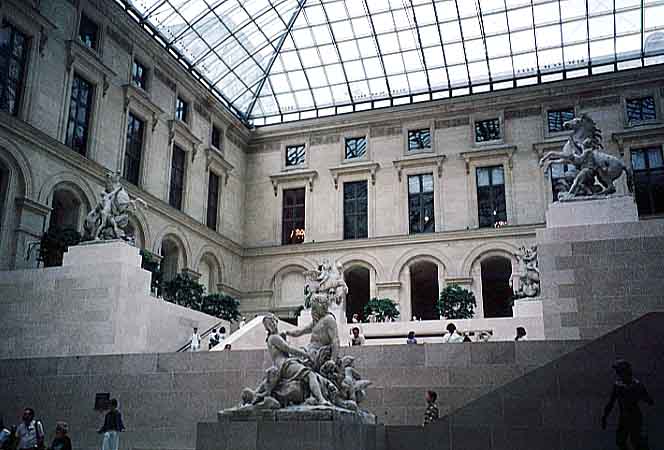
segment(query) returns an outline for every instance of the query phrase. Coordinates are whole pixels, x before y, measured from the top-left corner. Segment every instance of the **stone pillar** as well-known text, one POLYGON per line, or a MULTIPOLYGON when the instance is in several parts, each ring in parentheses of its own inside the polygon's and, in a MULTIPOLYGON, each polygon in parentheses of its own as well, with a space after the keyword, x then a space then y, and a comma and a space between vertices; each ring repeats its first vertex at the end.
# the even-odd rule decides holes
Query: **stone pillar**
POLYGON ((412 321, 412 315, 411 293, 410 284, 410 267, 406 266, 402 271, 400 278, 401 287, 400 291, 399 300, 400 320, 405 322, 412 321))
POLYGON ((39 242, 44 231, 46 218, 52 208, 27 198, 23 197, 16 200, 18 223, 15 234, 15 252, 13 265, 15 269, 26 269, 39 267, 37 259, 39 250, 39 242))

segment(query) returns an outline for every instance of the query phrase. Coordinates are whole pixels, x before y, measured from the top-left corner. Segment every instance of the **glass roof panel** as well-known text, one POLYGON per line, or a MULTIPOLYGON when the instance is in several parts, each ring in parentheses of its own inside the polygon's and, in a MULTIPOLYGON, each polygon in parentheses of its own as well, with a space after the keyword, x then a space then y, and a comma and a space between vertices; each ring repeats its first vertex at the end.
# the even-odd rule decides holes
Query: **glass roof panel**
POLYGON ((487 90, 504 87, 506 81, 517 80, 516 84, 538 82, 569 70, 587 69, 590 65, 608 64, 618 71, 619 63, 640 66, 664 61, 664 0, 240 0, 119 0, 144 27, 148 27, 188 69, 196 71, 235 114, 246 123, 261 120, 265 123, 277 123, 295 117, 309 117, 418 101, 424 98, 438 98, 487 90))

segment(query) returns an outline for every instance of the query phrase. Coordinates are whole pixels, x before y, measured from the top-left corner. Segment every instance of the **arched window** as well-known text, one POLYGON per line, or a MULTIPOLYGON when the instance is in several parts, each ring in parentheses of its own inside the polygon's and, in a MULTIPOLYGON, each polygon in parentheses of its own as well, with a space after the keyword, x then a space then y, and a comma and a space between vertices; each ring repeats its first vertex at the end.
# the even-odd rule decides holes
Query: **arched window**
POLYGON ((161 266, 162 279, 164 282, 172 280, 179 273, 180 268, 181 251, 176 241, 170 239, 164 239, 162 243, 161 252, 162 257, 161 266))
POLYGON ((510 259, 500 256, 492 256, 481 261, 482 298, 483 303, 484 317, 512 317, 512 289, 509 283, 512 271, 511 263, 510 259))
POLYGON ((360 318, 365 319, 364 308, 368 302, 370 297, 370 273, 369 269, 361 266, 354 266, 345 271, 344 278, 348 287, 348 292, 346 302, 346 309, 347 321, 350 323, 354 314, 358 314, 360 318))
POLYGON ((80 231, 81 219, 83 212, 81 199, 72 190, 65 188, 56 188, 53 194, 51 205, 52 210, 50 215, 49 230, 66 230, 71 229, 80 231))
POLYGON ((419 261, 409 265, 410 273, 410 286, 412 315, 422 320, 436 320, 440 317, 435 306, 439 295, 438 272, 438 268, 435 263, 428 261, 419 261))

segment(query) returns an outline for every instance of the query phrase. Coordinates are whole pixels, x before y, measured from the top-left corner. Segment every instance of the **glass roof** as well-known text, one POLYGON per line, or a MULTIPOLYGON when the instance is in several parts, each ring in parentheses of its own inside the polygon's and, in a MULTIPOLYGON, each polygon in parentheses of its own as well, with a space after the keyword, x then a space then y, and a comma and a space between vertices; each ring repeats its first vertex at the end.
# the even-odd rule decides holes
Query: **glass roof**
POLYGON ((636 67, 664 62, 664 0, 126 0, 116 0, 187 68, 242 120, 249 125, 261 125, 337 114, 482 92, 636 67))

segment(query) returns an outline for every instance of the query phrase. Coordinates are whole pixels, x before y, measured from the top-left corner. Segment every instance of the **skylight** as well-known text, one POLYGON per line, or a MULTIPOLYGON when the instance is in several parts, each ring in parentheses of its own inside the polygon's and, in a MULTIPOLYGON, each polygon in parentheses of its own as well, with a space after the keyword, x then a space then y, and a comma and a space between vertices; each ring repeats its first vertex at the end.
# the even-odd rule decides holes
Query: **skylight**
POLYGON ((117 0, 241 119, 248 124, 263 125, 482 92, 655 64, 664 62, 664 0, 179 0, 117 0))

